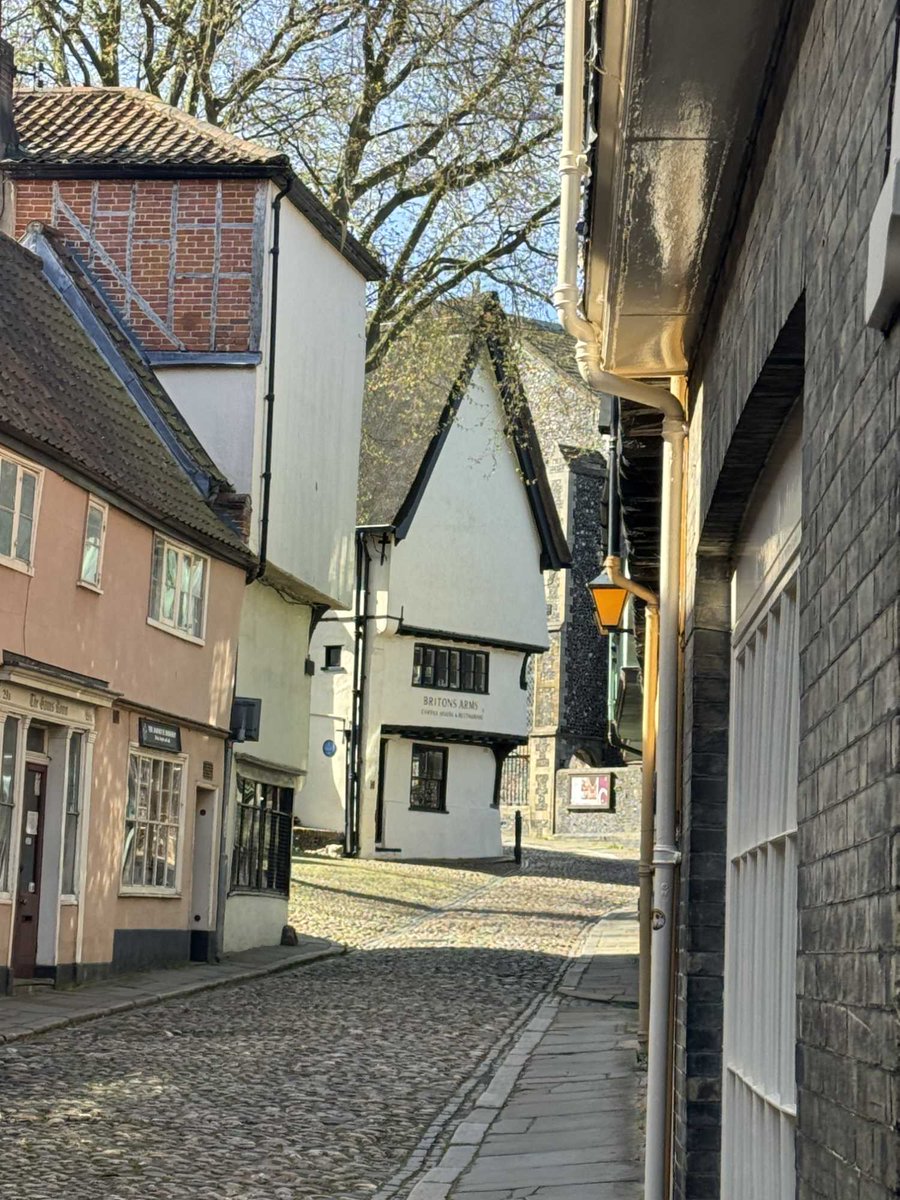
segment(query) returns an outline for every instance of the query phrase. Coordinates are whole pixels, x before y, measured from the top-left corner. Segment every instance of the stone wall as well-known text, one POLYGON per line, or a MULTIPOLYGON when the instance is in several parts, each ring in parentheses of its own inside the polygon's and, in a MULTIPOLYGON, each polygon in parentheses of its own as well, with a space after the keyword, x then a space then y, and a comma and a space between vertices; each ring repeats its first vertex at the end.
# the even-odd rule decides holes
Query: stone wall
POLYGON ((577 767, 558 771, 556 777, 556 814, 555 831, 558 836, 598 839, 633 850, 637 853, 640 839, 640 808, 642 784, 642 768, 638 765, 618 768, 601 773, 609 775, 612 785, 613 811, 587 810, 570 806, 570 782, 573 776, 602 774, 592 769, 577 767))
POLYGON ((744 413, 785 329, 802 318, 804 507, 801 559, 799 843, 797 1200, 888 1200, 898 1194, 896 1119, 898 1108, 897 1043, 892 991, 898 928, 896 897, 897 803, 890 785, 897 761, 898 397, 900 326, 884 337, 863 324, 867 230, 884 178, 895 37, 894 0, 796 0, 785 31, 728 250, 691 376, 691 396, 703 400, 691 413, 691 460, 699 474, 697 504, 689 516, 688 611, 685 658, 684 829, 676 1041, 675 1193, 678 1200, 719 1197, 722 945, 725 875, 724 824, 727 759, 727 609, 728 535, 750 495, 727 478, 738 442, 759 452, 774 435, 763 405, 749 426, 744 413))

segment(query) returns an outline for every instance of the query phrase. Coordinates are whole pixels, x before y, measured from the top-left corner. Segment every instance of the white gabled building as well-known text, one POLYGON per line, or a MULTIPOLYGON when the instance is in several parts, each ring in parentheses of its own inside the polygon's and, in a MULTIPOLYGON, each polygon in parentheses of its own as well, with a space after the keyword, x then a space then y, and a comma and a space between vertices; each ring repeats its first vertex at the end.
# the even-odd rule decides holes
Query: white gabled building
POLYGON ((567 566, 569 556, 509 344, 506 320, 495 298, 486 296, 429 314, 400 339, 368 384, 364 413, 354 612, 330 611, 318 626, 311 647, 317 670, 313 685, 309 777, 298 809, 305 825, 343 830, 347 852, 419 859, 485 857, 500 854, 499 780, 505 756, 528 738, 527 662, 549 645, 542 571, 567 566))

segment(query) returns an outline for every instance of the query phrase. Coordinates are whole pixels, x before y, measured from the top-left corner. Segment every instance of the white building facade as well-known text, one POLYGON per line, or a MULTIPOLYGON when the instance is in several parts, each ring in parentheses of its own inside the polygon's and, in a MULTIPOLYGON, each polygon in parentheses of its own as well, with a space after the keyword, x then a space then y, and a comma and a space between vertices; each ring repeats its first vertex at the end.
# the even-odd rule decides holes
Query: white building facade
POLYGON ((524 397, 500 339, 485 334, 485 320, 494 331, 502 316, 493 301, 483 299, 465 311, 430 318, 441 325, 431 346, 434 375, 415 346, 415 334, 376 375, 366 398, 354 610, 326 614, 313 638, 314 677, 309 778, 299 809, 304 824, 343 831, 346 851, 367 856, 437 859, 490 857, 500 854, 499 780, 505 756, 528 739, 527 663, 548 646, 542 570, 567 565, 568 555, 524 397), (425 369, 403 381, 403 357, 425 369), (404 383, 418 393, 408 397, 404 383))

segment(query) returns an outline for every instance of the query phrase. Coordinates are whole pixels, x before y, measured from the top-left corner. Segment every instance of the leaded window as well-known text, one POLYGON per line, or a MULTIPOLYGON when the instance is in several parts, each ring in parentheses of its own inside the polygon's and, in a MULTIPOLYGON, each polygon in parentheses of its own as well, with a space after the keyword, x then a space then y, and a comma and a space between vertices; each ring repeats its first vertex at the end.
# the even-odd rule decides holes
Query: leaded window
POLYGON ((231 889, 278 893, 285 896, 289 894, 294 790, 237 776, 238 798, 234 845, 232 854, 231 889))
POLYGON ((15 785, 19 723, 18 718, 7 716, 2 724, 2 741, 0 741, 0 891, 10 890, 9 871, 15 801, 15 785))
POLYGON ((129 759, 122 880, 122 889, 147 889, 172 891, 176 890, 180 828, 182 817, 183 765, 181 760, 132 752, 129 759))
POLYGON ((449 648, 417 643, 414 648, 414 654, 412 682, 413 686, 444 690, 484 694, 488 693, 488 675, 489 653, 482 651, 449 648))
POLYGON ((154 539, 151 579, 150 620, 199 641, 204 636, 208 559, 158 535, 154 539))
POLYGON ((0 557, 25 566, 30 566, 33 556, 33 528, 36 515, 39 474, 15 459, 0 455, 0 557))
POLYGON ((412 761, 410 795, 410 808, 423 811, 442 812, 446 811, 446 783, 448 752, 446 748, 415 744, 412 748, 412 761))

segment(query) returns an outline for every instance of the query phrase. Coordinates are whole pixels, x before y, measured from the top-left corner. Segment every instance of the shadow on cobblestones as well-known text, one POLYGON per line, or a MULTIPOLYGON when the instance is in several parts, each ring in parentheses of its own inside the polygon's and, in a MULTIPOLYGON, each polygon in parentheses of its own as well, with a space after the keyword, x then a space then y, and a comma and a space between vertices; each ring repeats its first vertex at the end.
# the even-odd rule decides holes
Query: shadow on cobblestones
POLYGON ((600 881, 608 863, 591 859, 592 876, 573 856, 556 856, 554 875, 540 855, 529 857, 523 872, 486 880, 482 874, 415 868, 385 871, 382 899, 371 897, 372 865, 338 863, 326 890, 296 908, 314 921, 369 937, 381 921, 379 944, 270 977, 63 1029, 0 1049, 0 1158, 11 1167, 0 1175, 0 1200, 302 1200, 367 1200, 406 1160, 426 1128, 469 1080, 488 1075, 521 1014, 555 983, 589 922, 634 900, 635 888, 600 881))

